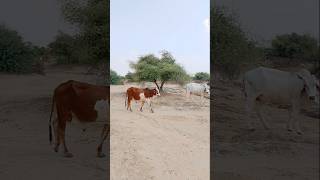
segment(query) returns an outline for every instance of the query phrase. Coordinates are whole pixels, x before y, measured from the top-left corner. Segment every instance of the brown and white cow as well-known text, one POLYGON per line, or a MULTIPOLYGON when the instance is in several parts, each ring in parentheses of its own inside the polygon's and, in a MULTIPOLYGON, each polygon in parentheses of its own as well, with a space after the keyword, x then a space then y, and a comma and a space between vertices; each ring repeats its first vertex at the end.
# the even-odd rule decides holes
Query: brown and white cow
POLYGON ((104 126, 102 130, 99 144, 97 148, 97 156, 102 157, 106 156, 102 153, 102 147, 103 143, 108 135, 110 130, 110 125, 108 119, 109 118, 108 111, 108 107, 110 103, 109 96, 110 90, 110 86, 99 86, 81 82, 70 80, 59 85, 54 91, 51 113, 49 123, 49 139, 51 144, 52 140, 51 119, 54 113, 53 125, 54 129, 55 141, 55 146, 54 148, 55 152, 58 152, 59 146, 62 143, 64 147, 64 155, 67 157, 72 157, 72 154, 69 152, 65 142, 65 131, 67 122, 71 122, 72 118, 76 118, 78 120, 83 123, 90 122, 94 122, 100 120, 105 121, 104 126))
POLYGON ((145 102, 148 104, 152 113, 154 112, 152 108, 152 104, 151 102, 152 98, 157 97, 155 96, 160 96, 160 93, 158 88, 151 89, 147 88, 142 89, 142 88, 131 87, 127 89, 126 96, 125 105, 128 111, 129 107, 131 112, 132 111, 131 106, 131 102, 133 98, 136 101, 140 101, 141 103, 140 109, 141 113, 145 102))

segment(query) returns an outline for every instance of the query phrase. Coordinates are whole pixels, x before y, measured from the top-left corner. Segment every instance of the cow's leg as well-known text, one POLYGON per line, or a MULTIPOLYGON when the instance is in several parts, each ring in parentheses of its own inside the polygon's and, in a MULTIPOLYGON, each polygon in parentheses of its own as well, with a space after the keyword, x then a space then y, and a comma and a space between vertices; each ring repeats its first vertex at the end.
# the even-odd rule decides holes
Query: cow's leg
POLYGON ((145 101, 142 100, 141 103, 140 109, 141 113, 143 110, 142 109, 144 105, 145 101))
POLYGON ((146 101, 150 108, 151 113, 154 113, 152 106, 152 103, 150 99, 147 99, 146 101))
POLYGON ((255 109, 259 119, 260 119, 261 122, 265 129, 268 129, 266 130, 270 129, 268 124, 264 117, 263 116, 262 111, 261 113, 262 103, 258 101, 254 101, 256 102, 255 109))
POLYGON ((59 133, 58 126, 58 120, 56 116, 53 121, 53 125, 55 140, 55 144, 54 151, 57 152, 58 152, 60 143, 59 133))
POLYGON ((294 126, 297 133, 297 134, 301 134, 299 135, 303 134, 302 129, 301 131, 301 126, 299 118, 298 118, 300 107, 298 104, 299 103, 293 103, 292 108, 292 117, 294 126))
POLYGON ((191 94, 191 92, 190 91, 186 91, 186 95, 188 100, 190 100, 191 99, 192 101, 191 94))
POLYGON ((205 101, 204 97, 204 93, 201 93, 201 105, 204 105, 205 101))
POLYGON ((128 96, 128 104, 127 111, 129 107, 131 112, 132 112, 131 103, 132 98, 129 98, 128 96))
POLYGON ((105 155, 106 154, 102 153, 102 147, 105 140, 109 134, 110 132, 110 126, 107 124, 106 124, 103 129, 100 136, 100 142, 97 149, 97 157, 105 157, 105 155))
POLYGON ((291 132, 292 130, 293 132, 293 108, 292 106, 289 110, 289 118, 287 124, 287 130, 291 132))
POLYGON ((67 157, 71 157, 73 156, 72 153, 69 152, 67 146, 66 147, 65 137, 66 121, 61 121, 59 122, 59 126, 58 130, 61 132, 59 132, 60 136, 60 139, 64 147, 64 156, 67 157))
POLYGON ((252 116, 252 112, 254 108, 255 102, 255 98, 251 98, 247 97, 246 100, 245 107, 247 118, 247 124, 248 128, 250 131, 254 131, 256 129, 253 127, 252 116))
POLYGON ((126 106, 125 106, 128 111, 129 105, 129 97, 126 97, 126 103, 125 101, 126 105, 125 103, 126 106))

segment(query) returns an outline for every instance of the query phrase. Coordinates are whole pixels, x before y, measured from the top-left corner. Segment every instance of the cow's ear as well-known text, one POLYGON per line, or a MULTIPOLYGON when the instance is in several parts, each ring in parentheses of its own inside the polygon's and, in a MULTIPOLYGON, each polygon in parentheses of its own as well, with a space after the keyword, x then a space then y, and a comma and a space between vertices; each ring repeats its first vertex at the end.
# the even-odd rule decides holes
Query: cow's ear
POLYGON ((298 72, 297 75, 298 78, 304 80, 302 81, 306 82, 306 78, 304 74, 305 73, 298 72))
POLYGON ((308 82, 308 80, 311 76, 312 79, 310 72, 308 70, 304 69, 300 70, 300 71, 296 73, 298 77, 298 78, 302 79, 306 82, 308 82))

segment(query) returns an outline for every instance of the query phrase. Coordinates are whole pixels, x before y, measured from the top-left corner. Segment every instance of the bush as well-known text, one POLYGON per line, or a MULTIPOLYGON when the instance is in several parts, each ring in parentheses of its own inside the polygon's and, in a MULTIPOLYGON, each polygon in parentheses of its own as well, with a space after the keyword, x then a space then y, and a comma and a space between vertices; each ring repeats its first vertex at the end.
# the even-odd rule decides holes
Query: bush
POLYGON ((15 31, 10 29, 3 25, 0 25, 0 71, 4 72, 23 73, 27 73, 32 71, 32 67, 35 57, 36 59, 37 53, 33 52, 33 48, 35 48, 29 43, 25 43, 20 35, 15 31))
POLYGON ((70 35, 66 34, 62 32, 59 32, 55 39, 55 41, 49 44, 49 48, 51 48, 51 55, 55 58, 57 63, 60 64, 67 64, 78 63, 78 59, 75 55, 76 52, 82 53, 84 51, 77 51, 75 47, 75 38, 70 35))
POLYGON ((211 22, 210 24, 211 28, 211 39, 210 43, 211 47, 211 54, 213 58, 213 62, 212 63, 215 71, 218 71, 224 75, 229 78, 236 78, 239 74, 241 70, 241 65, 249 63, 253 63, 259 60, 259 58, 263 57, 263 52, 256 47, 256 42, 248 38, 246 33, 241 29, 240 25, 234 15, 227 12, 226 9, 222 9, 221 7, 211 7, 211 22))
POLYGON ((199 72, 195 74, 193 78, 193 80, 202 81, 209 81, 210 79, 210 75, 208 73, 204 72, 199 72))
POLYGON ((68 22, 78 28, 78 33, 72 36, 67 36, 65 33, 61 40, 57 39, 55 40, 64 47, 54 46, 60 50, 54 55, 57 57, 58 63, 62 63, 66 64, 75 63, 95 65, 102 63, 109 63, 109 11, 110 1, 106 0, 84 0, 80 1, 76 0, 60 0, 60 2, 63 18, 68 22))
POLYGON ((111 83, 113 85, 119 85, 123 83, 123 77, 117 74, 115 71, 111 70, 110 69, 110 73, 111 83))
POLYGON ((128 72, 125 76, 124 78, 127 80, 129 81, 127 82, 138 82, 138 77, 136 77, 134 73, 130 72, 128 72))
POLYGON ((296 33, 293 33, 289 34, 285 34, 276 36, 272 41, 272 45, 273 55, 275 56, 291 58, 295 58, 308 61, 310 62, 318 61, 319 57, 319 48, 317 40, 309 35, 305 34, 304 35, 300 35, 296 33))

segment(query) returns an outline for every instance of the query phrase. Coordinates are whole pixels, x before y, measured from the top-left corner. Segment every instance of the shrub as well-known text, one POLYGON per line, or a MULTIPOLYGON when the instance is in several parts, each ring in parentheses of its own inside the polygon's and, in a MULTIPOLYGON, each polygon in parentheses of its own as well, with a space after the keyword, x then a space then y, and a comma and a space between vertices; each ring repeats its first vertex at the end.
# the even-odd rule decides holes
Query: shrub
POLYGON ((0 25, 0 71, 4 72, 23 73, 27 73, 32 71, 32 68, 33 62, 36 56, 33 51, 33 46, 29 43, 25 43, 20 35, 15 31, 10 29, 3 25, 0 25))

